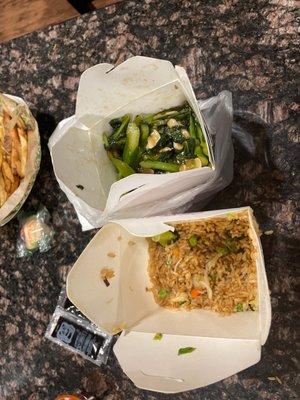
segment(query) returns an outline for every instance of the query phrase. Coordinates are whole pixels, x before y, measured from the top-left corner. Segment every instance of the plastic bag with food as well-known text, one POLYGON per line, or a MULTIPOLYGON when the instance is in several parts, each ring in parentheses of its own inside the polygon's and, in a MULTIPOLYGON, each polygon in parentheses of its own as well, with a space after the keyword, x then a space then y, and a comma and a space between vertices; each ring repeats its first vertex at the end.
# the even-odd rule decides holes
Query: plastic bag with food
POLYGON ((42 252, 46 252, 51 248, 54 235, 54 230, 49 223, 50 219, 50 215, 48 211, 45 207, 40 207, 36 213, 21 213, 19 217, 19 226, 20 224, 19 236, 17 242, 17 257, 23 257, 30 256, 37 251, 42 252))
POLYGON ((41 154, 39 133, 37 124, 29 109, 23 100, 17 97, 0 93, 0 226, 2 226, 15 216, 26 199, 32 187, 40 165, 41 154))
POLYGON ((232 177, 232 156, 231 133, 232 111, 231 96, 230 92, 223 92, 218 96, 203 102, 199 106, 185 70, 166 61, 143 57, 132 57, 116 67, 108 64, 99 64, 84 72, 80 81, 77 97, 75 115, 60 122, 49 141, 49 146, 55 174, 60 186, 74 206, 80 220, 83 230, 100 227, 112 218, 140 217, 181 211, 189 207, 196 196, 200 196, 201 204, 228 184, 232 177))

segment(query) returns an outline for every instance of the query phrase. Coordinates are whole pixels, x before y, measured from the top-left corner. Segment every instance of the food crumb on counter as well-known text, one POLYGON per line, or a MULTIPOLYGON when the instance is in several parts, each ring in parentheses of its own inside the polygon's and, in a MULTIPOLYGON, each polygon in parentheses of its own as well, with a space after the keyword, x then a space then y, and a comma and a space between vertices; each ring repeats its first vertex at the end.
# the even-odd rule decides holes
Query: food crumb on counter
POLYGON ((130 240, 128 242, 129 247, 130 246, 132 246, 136 244, 134 241, 130 240))
POLYGON ((107 256, 112 258, 116 257, 116 254, 113 252, 109 252, 108 251, 107 256))
POLYGON ((118 236, 117 239, 119 241, 123 240, 122 239, 122 236, 118 236))
POLYGON ((282 384, 282 383, 281 379, 277 376, 272 376, 268 377, 268 380, 272 381, 276 381, 280 384, 282 384))
POLYGON ((104 303, 109 304, 113 301, 113 298, 111 298, 104 303))

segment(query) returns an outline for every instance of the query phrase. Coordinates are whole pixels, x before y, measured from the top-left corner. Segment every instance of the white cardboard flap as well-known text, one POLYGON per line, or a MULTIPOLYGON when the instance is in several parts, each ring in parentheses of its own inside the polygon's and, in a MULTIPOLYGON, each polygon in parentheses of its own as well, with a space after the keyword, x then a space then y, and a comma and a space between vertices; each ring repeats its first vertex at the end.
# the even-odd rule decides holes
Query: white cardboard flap
POLYGON ((139 56, 135 56, 116 66, 107 63, 99 64, 86 70, 82 75, 80 80, 76 105, 76 116, 79 118, 87 114, 96 115, 102 117, 109 115, 113 111, 127 104, 131 101, 167 83, 178 80, 178 76, 171 62, 157 59, 139 56))
POLYGON ((153 334, 134 332, 122 333, 114 347, 114 352, 123 370, 136 386, 143 389, 167 393, 176 393, 203 387, 228 377, 260 361, 261 347, 258 340, 247 340, 191 337, 172 335, 164 335, 161 341, 153 341, 153 334), (197 348, 194 352, 178 356, 178 348, 191 347, 197 348))
POLYGON ((139 267, 148 263, 148 244, 144 238, 135 238, 131 241, 132 237, 122 228, 115 224, 108 224, 97 233, 74 265, 68 276, 67 283, 68 298, 93 322, 107 331, 113 333, 120 331, 126 326, 132 326, 146 316, 159 308, 151 296, 145 294, 146 285, 150 285, 147 269, 139 267), (101 279, 101 271, 104 267, 114 271, 115 277, 110 280, 110 284, 108 288, 101 279), (111 252, 115 257, 110 257, 111 252))

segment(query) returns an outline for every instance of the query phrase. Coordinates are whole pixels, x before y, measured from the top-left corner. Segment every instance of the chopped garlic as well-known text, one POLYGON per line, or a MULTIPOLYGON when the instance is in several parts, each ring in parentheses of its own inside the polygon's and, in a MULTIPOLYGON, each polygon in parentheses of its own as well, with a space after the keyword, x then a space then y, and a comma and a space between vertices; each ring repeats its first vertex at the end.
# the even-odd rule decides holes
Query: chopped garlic
POLYGON ((183 149, 183 145, 179 143, 175 142, 173 142, 173 146, 175 150, 179 150, 179 151, 183 149))
POLYGON ((183 136, 187 139, 191 136, 190 135, 188 131, 189 130, 183 129, 182 128, 181 132, 183 136))
POLYGON ((160 151, 159 149, 159 153, 164 153, 165 152, 172 151, 172 148, 168 147, 166 147, 162 148, 160 151))
POLYGON ((157 130, 153 130, 151 134, 149 135, 146 148, 147 150, 150 149, 154 148, 160 139, 161 137, 158 131, 157 130))
POLYGON ((170 118, 167 122, 167 126, 170 128, 172 128, 176 126, 179 126, 180 124, 176 119, 172 118, 170 118))

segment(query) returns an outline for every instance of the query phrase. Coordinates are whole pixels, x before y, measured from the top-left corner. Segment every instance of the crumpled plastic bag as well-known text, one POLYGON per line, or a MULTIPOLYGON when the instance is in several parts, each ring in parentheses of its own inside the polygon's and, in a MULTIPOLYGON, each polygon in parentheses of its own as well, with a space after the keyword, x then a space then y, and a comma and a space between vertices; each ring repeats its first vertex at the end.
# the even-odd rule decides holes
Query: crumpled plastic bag
MULTIPOLYGON (((87 230, 101 227, 109 221, 113 219, 148 217, 156 215, 181 213, 190 208, 196 200, 200 210, 215 195, 229 184, 233 177, 233 148, 231 139, 232 121, 233 112, 232 107, 232 97, 230 91, 223 91, 216 96, 203 101, 198 102, 201 111, 208 129, 209 135, 213 146, 213 150, 215 161, 215 170, 213 170, 208 179, 203 182, 203 179, 196 185, 190 187, 184 182, 183 175, 181 179, 176 178, 168 184, 169 188, 168 195, 160 196, 161 188, 156 185, 152 187, 147 186, 136 189, 136 196, 133 201, 126 199, 126 195, 116 199, 110 207, 106 207, 102 213, 94 213, 95 209, 83 207, 79 198, 76 196, 58 179, 60 186, 74 206, 81 224, 83 230, 87 230)), ((72 126, 80 127, 81 123, 73 116, 60 122, 57 128, 60 138, 72 126)), ((50 152, 57 140, 57 136, 55 130, 49 142, 50 152)))
POLYGON ((19 216, 19 234, 16 247, 17 257, 25 257, 33 255, 34 253, 38 251, 42 253, 48 251, 52 247, 52 243, 55 231, 49 222, 51 217, 46 207, 42 206, 35 214, 34 212, 28 213, 21 213, 19 216))

